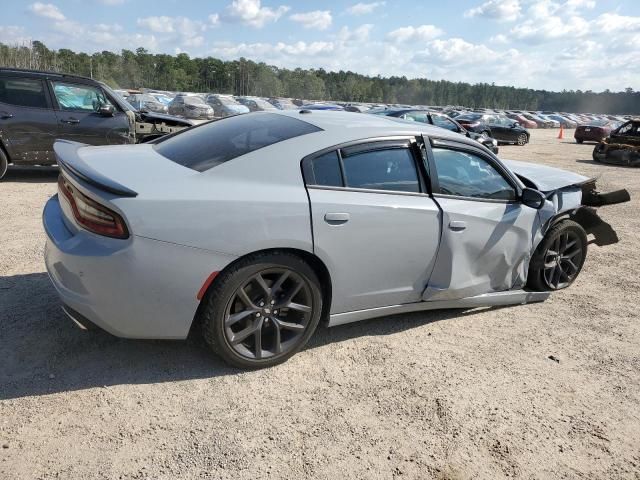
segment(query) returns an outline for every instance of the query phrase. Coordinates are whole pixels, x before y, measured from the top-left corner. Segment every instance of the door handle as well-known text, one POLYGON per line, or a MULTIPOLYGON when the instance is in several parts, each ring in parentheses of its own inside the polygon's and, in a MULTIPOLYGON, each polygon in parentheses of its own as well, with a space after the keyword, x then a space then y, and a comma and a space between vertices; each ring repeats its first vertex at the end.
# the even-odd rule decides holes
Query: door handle
POLYGON ((333 212, 329 213, 326 213, 324 217, 325 222, 331 225, 341 225, 349 221, 350 217, 349 213, 344 213, 333 212))
POLYGON ((71 117, 66 119, 61 119, 62 124, 63 123, 70 124, 77 124, 81 121, 75 118, 71 117))
POLYGON ((2 119, 6 119, 13 118, 14 115, 10 113, 3 111, 1 112, 0 113, 0 118, 2 119))
POLYGON ((461 231, 466 230, 467 226, 466 222, 462 221, 451 221, 449 224, 449 229, 453 231, 461 231))

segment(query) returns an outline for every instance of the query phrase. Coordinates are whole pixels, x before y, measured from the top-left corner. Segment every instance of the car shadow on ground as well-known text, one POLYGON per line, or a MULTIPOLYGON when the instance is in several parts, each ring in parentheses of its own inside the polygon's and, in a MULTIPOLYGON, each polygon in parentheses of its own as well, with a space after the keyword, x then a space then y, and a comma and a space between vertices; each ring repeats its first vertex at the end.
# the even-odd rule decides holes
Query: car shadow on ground
POLYGON ((9 166, 6 174, 1 181, 4 183, 6 182, 37 183, 51 183, 57 181, 59 170, 57 166, 49 166, 45 167, 33 166, 9 166))
MULTIPOLYGON (((0 357, 2 361, 0 372, 0 400, 125 384, 144 384, 208 378, 225 375, 242 374, 241 370, 229 367, 215 356, 198 336, 186 341, 157 341, 120 339, 100 330, 84 331, 78 328, 62 311, 55 291, 46 273, 31 274, 0 277, 0 357)), ((392 321, 387 317, 330 328, 320 327, 306 348, 316 348, 366 335, 389 335, 434 322, 461 316, 475 314, 478 310, 440 310, 394 316, 392 321)))

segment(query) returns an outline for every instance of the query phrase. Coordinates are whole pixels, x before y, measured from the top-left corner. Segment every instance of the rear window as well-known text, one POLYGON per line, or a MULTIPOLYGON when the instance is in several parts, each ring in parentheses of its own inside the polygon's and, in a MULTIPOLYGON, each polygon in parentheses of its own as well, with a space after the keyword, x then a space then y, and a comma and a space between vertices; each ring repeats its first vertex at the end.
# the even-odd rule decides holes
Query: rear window
POLYGON ((155 147, 157 152, 174 162, 197 171, 202 172, 240 156, 273 144, 296 137, 320 131, 322 129, 303 121, 283 115, 269 113, 256 113, 229 117, 194 128, 183 131, 176 135, 159 140, 155 147))

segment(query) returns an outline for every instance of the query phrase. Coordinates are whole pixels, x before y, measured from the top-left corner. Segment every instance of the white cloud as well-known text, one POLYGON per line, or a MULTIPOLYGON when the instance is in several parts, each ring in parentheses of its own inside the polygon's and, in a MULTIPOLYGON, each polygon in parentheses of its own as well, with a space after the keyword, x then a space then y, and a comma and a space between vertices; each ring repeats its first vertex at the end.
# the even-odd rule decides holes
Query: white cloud
POLYGON ((124 4, 126 0, 99 0, 100 2, 101 3, 108 6, 113 6, 120 5, 124 4))
POLYGON ((35 2, 29 6, 29 10, 36 15, 39 16, 59 21, 65 20, 65 17, 58 7, 53 4, 49 3, 35 2))
POLYGON ((422 25, 417 27, 409 26, 399 28, 388 33, 387 38, 397 43, 407 42, 424 41, 431 40, 442 35, 443 31, 439 28, 433 25, 422 25))
POLYGON ((640 17, 625 16, 614 13, 604 13, 597 18, 594 22, 598 30, 599 30, 605 33, 632 32, 640 31, 640 17))
POLYGON ((509 42, 509 38, 506 35, 502 34, 497 34, 493 36, 488 40, 492 43, 499 44, 506 44, 509 42))
POLYGON ((595 0, 567 0, 563 7, 568 14, 573 15, 584 12, 584 10, 590 10, 595 8, 596 4, 595 0))
POLYGON ((363 15, 372 13, 376 9, 386 5, 386 1, 376 1, 378 2, 365 3, 361 2, 351 6, 346 10, 348 14, 355 15, 363 15))
POLYGON ((220 21, 220 18, 218 14, 210 14, 208 17, 209 23, 211 26, 215 26, 219 25, 220 21))
POLYGON ((9 45, 24 45, 29 43, 31 39, 26 33, 24 27, 20 26, 16 26, 10 25, 4 26, 0 25, 0 42, 9 45))
POLYGON ((337 36, 337 39, 342 42, 364 42, 368 40, 370 33, 374 26, 371 24, 364 24, 353 30, 346 26, 342 27, 337 36))
POLYGON ((174 32, 174 20, 172 17, 164 16, 151 16, 153 17, 139 18, 137 21, 137 25, 148 29, 154 32, 161 33, 169 33, 174 32))
POLYGON ((293 21, 302 24, 305 28, 321 30, 326 30, 332 25, 332 17, 331 12, 327 10, 323 11, 318 10, 309 12, 293 14, 288 17, 293 21))
POLYGON ((534 43, 541 43, 552 40, 571 38, 578 38, 586 36, 590 30, 590 23, 583 18, 578 16, 570 17, 566 20, 558 16, 547 16, 542 22, 535 18, 528 20, 520 24, 515 26, 510 30, 510 34, 515 38, 530 41, 534 43))
POLYGON ((464 16, 467 17, 482 17, 500 21, 513 21, 519 18, 521 9, 520 2, 519 0, 488 0, 479 6, 465 11, 464 16))
POLYGON ((260 0, 233 0, 231 4, 227 7, 227 15, 230 20, 234 21, 239 21, 245 24, 259 29, 268 23, 275 22, 283 15, 290 10, 290 7, 281 5, 276 8, 262 7, 260 0))

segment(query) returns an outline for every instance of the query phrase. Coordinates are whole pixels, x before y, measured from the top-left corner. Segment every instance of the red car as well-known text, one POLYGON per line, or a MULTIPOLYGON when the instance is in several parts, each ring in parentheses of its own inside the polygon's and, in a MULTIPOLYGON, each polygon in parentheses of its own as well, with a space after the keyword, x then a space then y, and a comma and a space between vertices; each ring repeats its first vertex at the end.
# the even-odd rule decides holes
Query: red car
POLYGON ((611 125, 607 121, 601 120, 595 120, 597 121, 592 121, 585 125, 579 125, 576 129, 574 135, 576 142, 581 144, 585 141, 591 141, 599 143, 609 136, 612 129, 611 125))
POLYGON ((533 129, 537 128, 537 124, 534 121, 530 120, 519 114, 506 114, 507 117, 516 121, 522 126, 528 129, 533 129))

